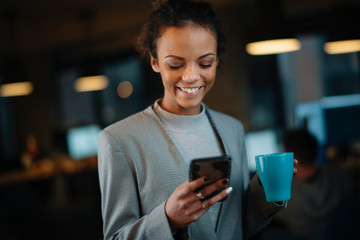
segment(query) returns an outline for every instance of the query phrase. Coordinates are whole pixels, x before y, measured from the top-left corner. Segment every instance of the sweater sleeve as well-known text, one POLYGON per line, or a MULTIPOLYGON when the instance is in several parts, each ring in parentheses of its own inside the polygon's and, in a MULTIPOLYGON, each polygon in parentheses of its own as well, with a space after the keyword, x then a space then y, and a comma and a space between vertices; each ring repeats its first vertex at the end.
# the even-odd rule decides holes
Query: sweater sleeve
POLYGON ((149 214, 145 215, 142 212, 141 202, 138 193, 135 172, 129 164, 123 152, 120 148, 120 144, 116 141, 108 131, 104 130, 100 132, 98 139, 98 163, 99 179, 101 194, 101 203, 103 222, 104 239, 165 239, 173 239, 171 231, 165 212, 165 202, 154 208, 149 214))
POLYGON ((267 202, 264 190, 255 174, 250 181, 250 176, 248 168, 247 156, 244 136, 244 132, 242 124, 239 129, 241 129, 240 134, 239 134, 242 139, 241 144, 241 149, 243 149, 241 156, 242 161, 242 165, 244 180, 244 187, 243 212, 243 222, 244 238, 249 239, 269 224, 272 219, 273 215, 285 205, 283 204, 279 205, 272 202, 267 202))
POLYGON ((245 239, 249 239, 264 228, 265 226, 269 224, 272 219, 272 216, 283 207, 284 207, 285 203, 281 204, 276 204, 272 202, 267 202, 263 188, 258 180, 256 175, 254 175, 250 182, 249 186, 245 193, 244 207, 245 219, 244 223, 245 223, 244 229, 245 231, 245 239))

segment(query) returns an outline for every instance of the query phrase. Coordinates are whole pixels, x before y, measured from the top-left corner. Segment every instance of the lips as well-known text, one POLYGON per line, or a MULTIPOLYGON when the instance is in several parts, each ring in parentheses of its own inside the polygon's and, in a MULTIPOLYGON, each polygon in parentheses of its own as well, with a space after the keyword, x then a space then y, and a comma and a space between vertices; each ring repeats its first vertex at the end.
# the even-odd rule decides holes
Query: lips
POLYGON ((178 87, 180 90, 186 93, 191 94, 197 93, 201 88, 202 87, 178 87))

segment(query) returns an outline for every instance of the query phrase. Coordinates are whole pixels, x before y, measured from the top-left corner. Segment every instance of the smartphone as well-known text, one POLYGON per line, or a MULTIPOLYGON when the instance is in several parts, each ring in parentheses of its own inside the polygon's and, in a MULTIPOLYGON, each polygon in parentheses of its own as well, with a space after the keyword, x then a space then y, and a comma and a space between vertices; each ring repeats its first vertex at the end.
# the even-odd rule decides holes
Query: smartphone
MULTIPOLYGON (((205 187, 221 179, 226 178, 230 179, 231 161, 231 157, 227 155, 223 155, 221 156, 211 157, 205 158, 193 159, 190 164, 189 179, 191 181, 203 176, 207 176, 209 178, 206 184, 195 190, 196 193, 205 187)), ((209 199, 210 198, 218 193, 224 189, 222 189, 214 192, 205 197, 203 200, 209 199)))

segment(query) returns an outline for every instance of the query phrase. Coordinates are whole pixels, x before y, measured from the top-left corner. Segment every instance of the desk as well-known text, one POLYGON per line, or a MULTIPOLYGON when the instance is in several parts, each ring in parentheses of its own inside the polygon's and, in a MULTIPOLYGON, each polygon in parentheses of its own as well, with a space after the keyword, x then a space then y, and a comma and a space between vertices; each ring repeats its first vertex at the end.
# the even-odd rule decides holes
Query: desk
POLYGON ((38 180, 49 178, 59 174, 71 174, 89 170, 97 170, 97 157, 87 158, 88 159, 75 160, 66 155, 60 155, 58 156, 54 156, 50 158, 43 159, 36 162, 28 169, 11 171, 6 173, 0 174, 0 186, 7 185, 15 183, 27 181, 38 180))
POLYGON ((74 160, 65 155, 60 155, 38 161, 28 169, 18 170, 0 174, 0 221, 2 225, 0 228, 0 239, 48 239, 49 237, 56 240, 65 239, 81 239, 100 240, 102 236, 102 223, 101 212, 100 191, 97 173, 97 157, 79 160, 74 160))

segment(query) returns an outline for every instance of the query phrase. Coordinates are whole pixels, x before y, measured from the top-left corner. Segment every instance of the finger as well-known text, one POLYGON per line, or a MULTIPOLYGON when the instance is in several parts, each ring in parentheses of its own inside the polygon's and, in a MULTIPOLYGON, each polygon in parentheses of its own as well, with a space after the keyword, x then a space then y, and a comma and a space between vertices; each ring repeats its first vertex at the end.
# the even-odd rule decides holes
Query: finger
POLYGON ((199 201, 198 201, 195 207, 195 204, 194 207, 194 212, 192 214, 193 220, 195 221, 199 219, 209 210, 209 206, 207 206, 205 202, 199 201))
POLYGON ((207 176, 203 176, 198 178, 197 179, 190 182, 189 183, 187 186, 187 190, 190 192, 194 192, 195 191, 206 183, 207 183, 208 179, 208 177, 207 176))
POLYGON ((181 200, 183 204, 190 207, 194 204, 197 205, 196 201, 200 201, 205 197, 200 193, 202 192, 195 192, 198 188, 204 185, 208 178, 204 176, 192 181, 187 181, 177 187, 176 192, 177 190, 177 195, 178 201, 181 200))
POLYGON ((228 196, 232 191, 233 189, 232 187, 228 187, 213 197, 205 201, 197 200, 193 205, 192 203, 191 210, 189 207, 188 211, 193 213, 190 215, 192 215, 194 219, 200 219, 202 215, 206 213, 209 209, 212 206, 216 203, 228 196))
POLYGON ((190 222, 196 221, 202 217, 202 215, 206 213, 207 210, 208 212, 209 207, 200 199, 196 196, 196 193, 192 193, 192 194, 194 197, 195 195, 194 200, 189 200, 186 205, 186 208, 179 214, 183 214, 185 217, 190 219, 189 223, 190 222))
POLYGON ((297 173, 298 169, 297 168, 298 160, 296 159, 294 159, 294 170, 293 171, 294 175, 297 173))
POLYGON ((211 206, 228 196, 233 190, 233 188, 231 187, 229 187, 225 189, 216 195, 209 199, 203 202, 206 207, 207 208, 211 207, 211 206))
POLYGON ((210 206, 205 206, 207 205, 203 202, 201 202, 201 210, 202 210, 206 211, 209 207, 210 206))
POLYGON ((203 215, 209 208, 212 205, 208 205, 204 202, 206 201, 199 201, 199 200, 195 203, 194 203, 192 207, 193 207, 193 215, 195 215, 199 217, 203 215))
POLYGON ((181 184, 176 188, 178 189, 183 189, 189 182, 189 180, 187 180, 187 181, 181 184))
POLYGON ((200 190, 199 192, 195 193, 196 195, 199 199, 201 202, 207 195, 206 194, 201 192, 200 190))
POLYGON ((222 179, 221 179, 214 183, 202 189, 201 192, 202 196, 205 197, 214 192, 218 190, 221 190, 228 187, 229 183, 229 180, 226 178, 222 179))

